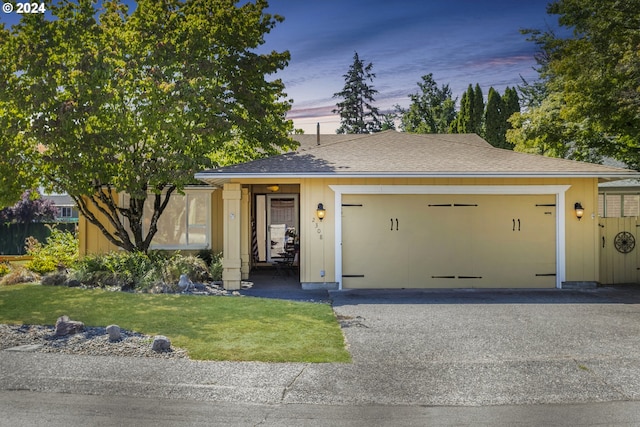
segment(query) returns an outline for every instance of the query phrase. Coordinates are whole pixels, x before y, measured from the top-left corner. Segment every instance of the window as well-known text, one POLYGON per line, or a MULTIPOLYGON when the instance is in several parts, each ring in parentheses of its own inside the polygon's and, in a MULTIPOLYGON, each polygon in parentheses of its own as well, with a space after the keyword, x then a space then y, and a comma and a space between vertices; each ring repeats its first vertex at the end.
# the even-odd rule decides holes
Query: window
POLYGON ((599 202, 598 212, 601 217, 636 217, 640 216, 640 195, 636 194, 606 194, 599 194, 598 200, 599 202))
MULTIPOLYGON (((173 194, 165 210, 158 221, 158 231, 152 240, 151 249, 205 249, 210 247, 210 221, 211 189, 207 191, 197 190, 185 190, 185 195, 173 194)), ((153 211, 153 200, 147 200, 145 212, 145 223, 148 223, 153 211)))
MULTIPOLYGON (((212 188, 186 188, 183 195, 173 192, 168 204, 157 222, 157 231, 153 238, 150 248, 171 250, 184 249, 208 249, 211 245, 210 229, 211 205, 212 188)), ((144 221, 145 233, 148 229, 153 212, 154 195, 150 193, 150 197, 146 200, 144 221)), ((125 197, 123 201, 127 202, 125 197)))
POLYGON ((73 216, 72 207, 61 207, 60 210, 60 217, 63 218, 70 218, 73 216))

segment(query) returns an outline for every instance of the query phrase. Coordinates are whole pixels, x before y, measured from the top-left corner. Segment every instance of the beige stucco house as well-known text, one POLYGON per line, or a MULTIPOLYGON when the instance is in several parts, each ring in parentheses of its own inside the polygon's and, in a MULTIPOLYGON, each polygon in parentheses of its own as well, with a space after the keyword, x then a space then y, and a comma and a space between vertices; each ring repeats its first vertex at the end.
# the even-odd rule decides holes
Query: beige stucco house
MULTIPOLYGON (((636 171, 496 149, 481 138, 472 134, 422 135, 390 131, 368 135, 296 135, 301 145, 295 152, 195 174, 208 187, 190 190, 177 202, 184 207, 179 226, 169 213, 162 222, 177 233, 154 240, 158 249, 211 249, 224 251, 224 286, 236 290, 256 265, 277 262, 295 250, 301 287, 323 287, 337 289, 366 288, 558 288, 571 284, 599 282, 600 263, 598 213, 598 183, 640 176, 636 171), (582 218, 578 219, 576 207, 580 205, 582 218)), ((82 250, 86 252, 108 249, 87 223, 80 226, 87 234, 82 250)))

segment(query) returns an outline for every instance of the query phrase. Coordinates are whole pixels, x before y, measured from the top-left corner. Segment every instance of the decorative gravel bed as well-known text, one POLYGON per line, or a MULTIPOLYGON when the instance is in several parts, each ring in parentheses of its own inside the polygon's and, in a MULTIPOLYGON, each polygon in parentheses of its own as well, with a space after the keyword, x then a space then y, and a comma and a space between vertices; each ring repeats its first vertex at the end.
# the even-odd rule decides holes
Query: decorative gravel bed
POLYGON ((56 336, 54 326, 26 325, 12 325, 0 324, 0 350, 3 350, 25 345, 41 345, 41 347, 31 350, 48 353, 63 353, 81 355, 141 357, 170 358, 188 358, 186 351, 182 349, 173 347, 167 351, 153 351, 151 347, 154 337, 121 329, 122 338, 117 341, 110 341, 105 327, 85 327, 82 333, 64 336, 56 336))

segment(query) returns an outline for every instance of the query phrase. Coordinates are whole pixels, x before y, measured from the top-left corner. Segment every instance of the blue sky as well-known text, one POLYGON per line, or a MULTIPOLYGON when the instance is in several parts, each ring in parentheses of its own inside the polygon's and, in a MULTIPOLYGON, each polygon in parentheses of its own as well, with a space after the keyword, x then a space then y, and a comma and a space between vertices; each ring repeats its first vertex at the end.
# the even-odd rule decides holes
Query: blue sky
MULTIPOLYGON (((521 76, 535 80, 534 61, 535 46, 518 31, 523 28, 545 28, 556 25, 555 18, 546 14, 547 0, 270 0, 269 13, 284 15, 285 21, 275 27, 267 37, 263 50, 291 51, 291 60, 288 67, 277 75, 285 82, 287 95, 295 101, 289 116, 297 127, 314 134, 316 123, 320 121, 322 133, 334 133, 340 120, 330 112, 338 101, 331 96, 341 90, 344 83, 343 75, 351 64, 356 50, 363 61, 373 62, 373 72, 377 75, 372 85, 379 91, 375 104, 383 111, 397 104, 407 107, 409 103, 408 94, 416 92, 421 76, 432 72, 438 85, 449 84, 455 96, 459 97, 469 84, 479 83, 485 95, 491 86, 502 92, 506 86, 519 85, 521 76)), ((17 14, 3 15, 0 11, 0 22, 16 21, 17 14)))
POLYGON ((296 126, 308 133, 315 132, 315 124, 320 121, 322 133, 333 133, 338 126, 339 119, 330 113, 337 101, 332 95, 341 90, 344 83, 343 75, 351 64, 355 50, 364 61, 373 63, 373 71, 376 75, 373 85, 379 92, 376 99, 377 106, 384 111, 399 103, 405 108, 409 103, 408 94, 417 92, 417 83, 424 74, 432 73, 438 85, 449 84, 455 96, 459 97, 469 84, 479 83, 485 95, 491 85, 502 93, 506 86, 521 84, 520 76, 533 80, 537 75, 533 69, 535 48, 518 30, 525 28, 545 29, 558 21, 545 13, 548 0, 399 0, 395 1, 375 0, 271 0, 269 12, 283 15, 286 19, 267 36, 265 48, 291 51, 290 65, 278 75, 286 84, 288 96, 295 101, 290 115, 296 126))

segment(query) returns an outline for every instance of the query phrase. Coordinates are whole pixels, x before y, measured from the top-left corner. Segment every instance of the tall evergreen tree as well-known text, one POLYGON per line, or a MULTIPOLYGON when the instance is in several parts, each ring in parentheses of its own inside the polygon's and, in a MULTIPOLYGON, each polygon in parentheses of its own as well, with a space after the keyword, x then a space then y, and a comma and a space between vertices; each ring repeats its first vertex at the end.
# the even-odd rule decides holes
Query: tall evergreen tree
POLYGON ((483 94, 479 84, 476 84, 473 94, 471 113, 470 132, 478 135, 482 135, 483 131, 484 113, 485 107, 484 103, 483 94))
POLYGON ((332 97, 344 99, 336 104, 338 108, 333 110, 333 113, 339 114, 341 119, 341 124, 335 133, 342 134, 358 134, 376 132, 381 131, 381 126, 378 109, 372 104, 375 102, 374 95, 378 93, 370 83, 374 81, 375 75, 372 71, 373 63, 365 65, 364 61, 360 59, 357 52, 355 52, 353 64, 349 68, 348 72, 344 74, 345 84, 342 91, 335 93, 332 97))
POLYGON ((511 129, 511 124, 508 119, 515 113, 520 111, 519 98, 516 89, 507 87, 502 97, 493 87, 489 89, 487 103, 485 108, 484 123, 484 130, 483 137, 493 146, 500 148, 513 150, 513 144, 507 141, 506 136, 507 129, 511 129))
POLYGON ((452 126, 451 131, 457 133, 475 133, 478 135, 483 135, 484 111, 484 103, 482 91, 478 83, 474 89, 470 83, 468 88, 461 98, 460 110, 456 120, 452 126))
POLYGON ((485 111, 485 124, 483 136, 492 146, 500 148, 506 148, 506 144, 505 133, 506 129, 505 112, 505 105, 501 96, 493 87, 490 87, 488 94, 488 98, 485 111))
POLYGON ((467 133, 471 132, 471 123, 473 92, 473 88, 470 83, 468 87, 461 97, 460 105, 460 109, 458 113, 457 118, 455 122, 455 133, 467 133))
POLYGON ((520 100, 516 88, 506 87, 504 94, 502 98, 504 102, 505 106, 505 119, 507 119, 513 114, 520 111, 520 100))
POLYGON ((408 110, 398 109, 401 115, 401 126, 404 131, 416 133, 449 133, 450 127, 456 116, 455 107, 455 101, 452 97, 452 92, 448 85, 437 86, 432 74, 422 76, 422 81, 418 83, 420 89, 417 93, 409 95, 411 100, 411 104, 408 110))
POLYGON ((513 127, 510 121, 511 116, 521 111, 520 106, 520 100, 516 88, 506 87, 504 94, 502 98, 504 105, 503 118, 505 125, 505 136, 504 138, 505 148, 513 150, 514 145, 506 140, 506 132, 513 127))

